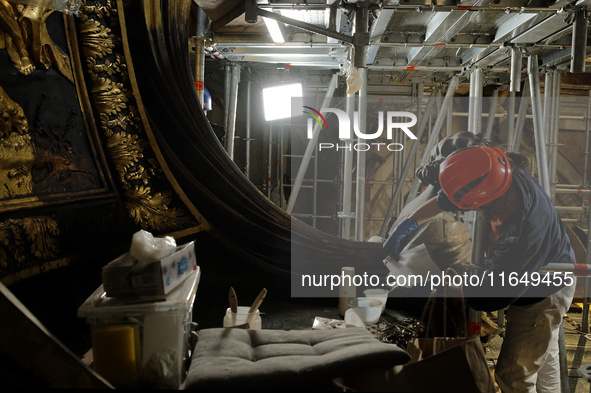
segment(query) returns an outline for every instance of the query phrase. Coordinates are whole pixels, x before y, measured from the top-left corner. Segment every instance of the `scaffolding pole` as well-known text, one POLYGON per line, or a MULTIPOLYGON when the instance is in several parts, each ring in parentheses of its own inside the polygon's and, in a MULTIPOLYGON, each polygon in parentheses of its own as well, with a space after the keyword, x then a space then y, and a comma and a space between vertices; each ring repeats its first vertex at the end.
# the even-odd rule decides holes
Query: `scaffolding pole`
POLYGON ((234 64, 231 67, 231 74, 230 95, 229 105, 228 122, 227 133, 225 143, 226 141, 226 150, 232 161, 234 157, 234 142, 236 131, 236 124, 237 102, 241 68, 240 65, 234 64))
POLYGON ((245 139, 245 164, 244 173, 247 178, 250 179, 251 155, 251 142, 252 140, 251 133, 251 82, 249 79, 246 84, 246 97, 245 120, 245 130, 246 134, 245 139))
POLYGON ((549 156, 549 177, 551 189, 551 197, 554 202, 555 200, 558 166, 557 162, 558 156, 558 140, 559 128, 560 108, 561 76, 560 72, 557 70, 553 70, 552 99, 550 122, 549 149, 548 148, 549 156))
POLYGON ((194 81, 199 100, 201 106, 203 106, 204 88, 205 53, 205 38, 207 30, 207 23, 208 17, 201 7, 197 7, 196 30, 196 36, 194 37, 195 53, 195 62, 194 81))
POLYGON ((287 201, 285 200, 284 195, 284 187, 287 185, 284 183, 283 172, 283 168, 287 168, 287 164, 284 160, 284 143, 285 145, 284 137, 283 126, 278 127, 278 131, 277 140, 278 138, 277 147, 277 163, 278 161, 277 170, 277 178, 279 182, 279 191, 281 195, 280 199, 280 207, 283 208, 287 201))
MULTIPOLYGON (((226 64, 224 68, 224 103, 229 103, 231 95, 232 69, 232 65, 226 64)), ((224 105, 224 125, 228 130, 230 122, 230 110, 229 105, 224 105)))
MULTIPOLYGON (((320 125, 316 124, 314 128, 312 137, 308 142, 302 161, 295 179, 293 185, 289 200, 286 209, 287 214, 291 214, 296 201, 306 172, 312 156, 316 148, 320 131, 320 125)), ((338 79, 338 74, 334 73, 332 76, 323 102, 321 108, 325 108, 328 107, 335 91, 338 79)))
MULTIPOLYGON (((546 141, 551 141, 552 128, 553 103, 554 74, 553 70, 548 69, 544 76, 544 85, 543 108, 543 123, 546 141)), ((549 143, 546 147, 548 154, 549 152, 549 143)))
MULTIPOLYGON (((589 331, 589 289, 590 291, 589 284, 590 286, 588 275, 583 279, 585 280, 584 289, 584 301, 583 312, 582 327, 583 332, 588 333, 589 331)), ((587 238, 587 242, 586 265, 589 267, 591 264, 591 254, 590 250, 591 246, 591 237, 589 232, 587 238)), ((591 226, 591 211, 590 209, 588 218, 587 223, 588 233, 591 226)))
MULTIPOLYGON (((344 148, 343 179, 343 211, 338 216, 342 218, 342 226, 341 237, 344 239, 351 239, 351 220, 354 216, 351 211, 352 195, 352 191, 353 155, 353 151, 344 148)), ((346 105, 346 111, 349 116, 349 124, 350 128, 349 132, 349 136, 353 136, 353 129, 355 102, 355 94, 347 94, 346 105)), ((343 143, 351 143, 353 139, 346 139, 343 143)))
MULTIPOLYGON (((438 140, 438 137, 442 127, 443 123, 449 112, 449 108, 453 102, 453 96, 458 86, 459 82, 458 77, 454 76, 450 82, 444 99, 440 111, 434 124, 421 160, 421 166, 427 163, 430 157, 431 152, 438 140)), ((418 191, 421 182, 415 181, 412 185, 407 197, 405 205, 408 205, 415 197, 418 191)))
MULTIPOLYGON (((359 121, 358 128, 362 133, 366 129, 367 115, 368 76, 366 67, 367 63, 367 48, 369 44, 369 35, 368 26, 370 13, 368 7, 370 2, 360 2, 355 11, 355 30, 352 41, 353 45, 353 66, 359 69, 361 78, 361 86, 358 97, 359 101, 358 106, 359 121)), ((355 240, 360 241, 364 241, 365 202, 366 155, 366 151, 357 151, 357 172, 356 195, 355 226, 355 240)), ((358 142, 363 142, 362 138, 358 137, 358 142)))
POLYGON ((588 94, 588 98, 587 109, 585 119, 585 133, 586 137, 585 139, 584 162, 584 167, 582 177, 582 181, 581 184, 584 189, 587 185, 587 177, 589 149, 589 135, 590 133, 589 118, 591 114, 591 89, 588 94))
MULTIPOLYGON (((272 154, 273 148, 272 131, 272 127, 271 123, 268 123, 268 129, 267 150, 267 176, 266 180, 267 188, 267 197, 271 200, 272 178, 272 171, 273 163, 272 154)), ((279 196, 281 199, 281 189, 279 196)))
POLYGON ((469 125, 469 130, 476 134, 480 133, 482 130, 482 110, 483 88, 484 85, 483 72, 479 67, 475 67, 477 68, 473 69, 470 78, 470 85, 474 84, 473 90, 471 89, 473 96, 471 99, 472 104, 470 110, 471 108, 472 115, 470 116, 472 121, 469 125))
POLYGON ((522 57, 521 50, 514 46, 511 49, 511 58, 510 81, 510 93, 520 92, 521 82, 522 57))
POLYGON ((386 234, 388 222, 392 216, 396 202, 400 199, 406 178, 415 159, 415 156, 419 149, 420 142, 428 121, 436 99, 439 94, 439 89, 434 89, 425 109, 420 119, 416 134, 417 138, 414 142, 408 154, 403 168, 399 178, 396 184, 396 187, 382 225, 379 235, 383 238, 386 234))
MULTIPOLYGON (((474 218, 472 232, 472 259, 474 264, 481 267, 484 266, 487 231, 487 214, 483 211, 472 211, 473 216, 474 218)), ((481 336, 482 317, 481 312, 469 307, 467 315, 468 321, 468 334, 472 336, 481 336)), ((472 268, 470 274, 477 274, 476 272, 478 268, 472 268)))
POLYGON ((552 153, 553 151, 551 143, 553 130, 552 129, 554 110, 553 104, 554 98, 554 72, 550 69, 546 71, 544 79, 543 115, 543 121, 545 140, 548 141, 546 145, 546 151, 548 155, 548 165, 550 188, 550 195, 552 200, 555 201, 555 193, 553 185, 552 187, 553 181, 552 173, 553 157, 552 153))
MULTIPOLYGON (((366 159, 366 151, 357 151, 357 172, 356 195, 355 226, 355 240, 360 241, 364 241, 364 220, 365 216, 364 212, 365 202, 366 159)), ((358 107, 359 121, 358 129, 362 132, 366 129, 367 113, 367 70, 361 67, 360 71, 362 83, 359 93, 359 103, 358 107)), ((364 139, 358 137, 358 142, 363 143, 364 139)))
POLYGON ((472 128, 474 121, 473 115, 474 117, 475 96, 474 87, 475 89, 474 77, 473 70, 472 70, 469 75, 469 91, 468 102, 469 106, 468 111, 468 116, 467 129, 472 132, 472 128))
POLYGON ((534 125, 535 143, 539 183, 548 195, 551 195, 548 168, 548 161, 546 151, 546 147, 544 135, 543 118, 543 111, 541 99, 539 74, 538 65, 538 55, 530 55, 528 62, 528 69, 532 107, 532 117, 534 125))
POLYGON ((485 137, 489 140, 490 140, 492 135, 492 131, 494 124, 495 116, 498 102, 499 98, 499 90, 498 88, 494 90, 492 99, 490 102, 489 112, 487 124, 485 133, 485 137))
MULTIPOLYGON (((487 218, 485 211, 473 211, 468 213, 473 216, 472 241, 472 259, 474 264, 478 266, 484 266, 484 259, 486 246, 487 228, 486 224, 487 218)), ((470 75, 470 90, 472 97, 470 97, 474 104, 470 106, 470 117, 473 123, 469 125, 469 129, 472 133, 477 134, 481 132, 482 106, 483 74, 481 68, 475 68, 470 75)), ((469 307, 467 312, 468 322, 468 334, 472 336, 481 336, 482 317, 481 312, 469 307)), ((476 273, 474 268, 471 273, 476 273)), ((494 115, 490 117, 494 120, 494 115)))
POLYGON ((446 137, 452 135, 453 125, 453 100, 452 102, 449 106, 448 113, 446 119, 446 137))
POLYGON ((526 79, 524 85, 524 91, 521 99, 517 118, 515 122, 515 133, 513 141, 511 147, 508 151, 514 151, 518 152, 520 148, 521 140, 526 117, 529 104, 530 91, 529 86, 529 79, 526 79))
POLYGON ((507 137, 507 151, 511 151, 513 147, 513 143, 515 135, 515 102, 516 100, 515 91, 510 91, 509 96, 509 102, 508 119, 507 126, 508 124, 507 137))

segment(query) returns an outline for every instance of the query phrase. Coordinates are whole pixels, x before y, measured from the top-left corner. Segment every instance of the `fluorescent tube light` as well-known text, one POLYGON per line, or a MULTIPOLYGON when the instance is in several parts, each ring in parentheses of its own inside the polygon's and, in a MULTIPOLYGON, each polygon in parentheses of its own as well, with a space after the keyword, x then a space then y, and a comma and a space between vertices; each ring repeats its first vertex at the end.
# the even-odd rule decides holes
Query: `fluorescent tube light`
POLYGON ((278 23, 275 19, 267 18, 263 17, 262 19, 263 19, 266 25, 273 42, 278 43, 284 43, 285 41, 278 23))

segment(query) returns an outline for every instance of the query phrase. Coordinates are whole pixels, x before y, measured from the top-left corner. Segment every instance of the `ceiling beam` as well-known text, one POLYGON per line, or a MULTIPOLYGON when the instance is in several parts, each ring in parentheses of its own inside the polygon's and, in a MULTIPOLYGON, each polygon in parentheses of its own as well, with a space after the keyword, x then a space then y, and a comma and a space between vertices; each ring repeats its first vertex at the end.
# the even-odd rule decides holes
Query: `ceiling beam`
MULTIPOLYGON (((508 42, 513 38, 528 30, 549 17, 551 13, 528 14, 518 14, 513 16, 498 27, 492 43, 497 44, 508 42)), ((491 47, 489 48, 475 48, 468 50, 461 54, 461 63, 467 66, 477 64, 483 66, 494 64, 499 61, 499 56, 508 58, 507 48, 491 47)))
POLYGON ((353 38, 354 37, 339 33, 335 31, 324 28, 319 27, 315 25, 290 18, 284 16, 280 14, 269 11, 259 8, 257 11, 260 16, 268 18, 308 31, 318 34, 337 39, 338 40, 349 43, 353 43, 353 38))
POLYGON ((383 36, 387 29, 389 23, 395 11, 391 9, 388 9, 380 11, 378 16, 371 26, 370 37, 370 42, 376 42, 370 45, 367 52, 367 58, 366 60, 367 64, 373 64, 379 50, 381 41, 383 36))
MULTIPOLYGON (((428 43, 447 43, 469 24, 471 19, 479 12, 475 12, 460 10, 454 10, 447 12, 435 12, 433 16, 427 25, 424 42, 428 43)), ((427 47, 413 48, 407 53, 407 62, 411 65, 419 65, 426 59, 435 57, 444 48, 439 46, 431 46, 427 47)))

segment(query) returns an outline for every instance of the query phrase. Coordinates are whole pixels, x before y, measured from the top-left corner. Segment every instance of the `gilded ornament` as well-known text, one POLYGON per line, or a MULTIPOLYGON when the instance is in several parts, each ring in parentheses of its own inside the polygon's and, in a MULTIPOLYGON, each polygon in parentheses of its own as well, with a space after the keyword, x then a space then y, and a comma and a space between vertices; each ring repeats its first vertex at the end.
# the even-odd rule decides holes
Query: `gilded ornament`
POLYGON ((133 95, 127 85, 129 78, 128 71, 119 46, 121 42, 113 30, 118 23, 115 2, 107 1, 101 5, 81 7, 82 14, 80 28, 82 39, 83 53, 86 59, 87 72, 92 82, 91 92, 96 109, 99 113, 100 126, 106 139, 106 150, 110 160, 114 164, 130 216, 134 222, 143 228, 157 230, 175 230, 194 223, 194 219, 188 215, 184 209, 172 207, 173 203, 172 193, 168 191, 158 191, 153 189, 152 178, 163 173, 157 160, 144 156, 149 144, 145 139, 146 135, 139 118, 133 95), (109 22, 113 29, 106 26, 104 21, 109 22))
POLYGON ((68 57, 52 40, 47 29, 46 20, 55 10, 36 5, 12 3, 6 0, 0 0, 0 47, 6 50, 14 67, 23 75, 29 75, 38 68, 44 69, 55 68, 73 84, 73 77, 71 65, 68 57))
POLYGON ((57 257, 59 249, 57 238, 59 234, 59 230, 57 222, 52 218, 44 216, 30 217, 20 219, 10 219, 0 223, 0 268, 7 269, 11 260, 15 262, 17 267, 21 269, 26 267, 26 261, 31 259, 27 258, 30 254, 35 258, 45 260, 57 257))
MULTIPOLYGON (((112 33, 110 29, 102 25, 96 20, 88 18, 88 16, 83 14, 81 18, 80 29, 83 39, 82 54, 88 59, 93 59, 88 65, 93 66, 98 62, 96 61, 102 59, 106 56, 112 54, 113 49, 116 45, 117 39, 112 33)), ((86 9, 83 10, 86 14, 86 9)))
POLYGON ((23 110, 21 106, 11 99, 5 91, 0 86, 0 199, 6 199, 31 194, 33 190, 32 181, 32 169, 35 158, 35 154, 30 135, 28 133, 28 123, 23 110))
POLYGON ((163 193, 160 192, 152 194, 150 187, 140 186, 135 186, 126 191, 126 203, 129 211, 135 222, 147 228, 152 228, 158 231, 172 230, 178 227, 179 223, 190 223, 191 220, 187 217, 182 209, 174 208, 169 207, 171 203, 170 193, 167 192, 163 193))

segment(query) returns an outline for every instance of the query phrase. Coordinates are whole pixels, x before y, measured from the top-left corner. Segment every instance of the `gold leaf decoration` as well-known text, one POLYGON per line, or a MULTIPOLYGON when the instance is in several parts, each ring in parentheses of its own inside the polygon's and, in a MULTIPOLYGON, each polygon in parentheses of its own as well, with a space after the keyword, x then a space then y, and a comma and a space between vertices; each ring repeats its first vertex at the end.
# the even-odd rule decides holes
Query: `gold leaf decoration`
POLYGON ((24 231, 31 246, 31 252, 36 258, 43 259, 49 259, 55 257, 59 251, 55 239, 59 234, 59 229, 55 221, 46 217, 31 217, 24 220, 23 225, 24 231))
POLYGON ((96 17, 100 19, 116 17, 117 9, 114 4, 113 0, 107 0, 103 2, 96 2, 95 6, 87 5, 87 1, 83 1, 81 8, 85 14, 92 14, 96 16, 96 17))
POLYGON ((163 179, 154 177, 161 176, 163 172, 158 161, 150 156, 152 152, 138 114, 139 112, 129 84, 129 76, 120 40, 117 36, 119 24, 115 2, 107 0, 98 5, 81 7, 81 23, 80 28, 83 51, 86 58, 87 72, 91 81, 91 94, 96 110, 99 114, 100 127, 105 138, 107 154, 117 173, 120 186, 124 193, 125 203, 131 217, 135 223, 146 229, 163 230, 174 230, 197 224, 194 218, 187 213, 185 207, 173 207, 174 202, 173 193, 167 190, 154 190, 154 179, 160 185, 163 179))
POLYGON ((125 89, 121 83, 116 83, 106 78, 98 78, 94 84, 91 92, 95 99, 95 104, 98 111, 107 115, 107 116, 119 113, 126 108, 130 93, 127 89, 125 89))
POLYGON ((48 260, 56 257, 59 251, 57 237, 59 233, 58 223, 52 218, 44 216, 38 217, 29 217, 21 219, 9 219, 0 223, 0 267, 5 269, 9 266, 15 266, 8 261, 13 260, 18 268, 24 268, 23 263, 28 260, 27 256, 31 255, 37 259, 48 260))
POLYGON ((143 156, 143 150, 138 136, 125 133, 111 133, 107 140, 107 148, 111 161, 115 166, 124 187, 127 189, 131 187, 127 180, 129 174, 143 156))
POLYGON ((88 68, 92 70, 92 75, 97 75, 104 72, 108 75, 114 75, 120 73, 126 69, 126 65, 121 61, 121 56, 115 53, 116 61, 112 62, 107 59, 102 63, 98 63, 96 59, 91 57, 87 58, 87 64, 88 68))
POLYGON ((94 62, 112 53, 113 49, 116 44, 117 38, 112 34, 110 29, 105 27, 95 20, 89 18, 83 14, 81 20, 84 20, 80 25, 80 30, 83 37, 84 37, 82 51, 85 57, 89 59, 92 58, 94 62))
POLYGON ((139 119, 137 115, 133 113, 135 108, 133 106, 129 107, 129 115, 121 115, 115 118, 111 118, 105 113, 100 113, 99 118, 102 126, 105 130, 105 135, 110 135, 112 130, 118 128, 125 130, 129 127, 134 127, 139 123, 139 119))
POLYGON ((139 223, 144 227, 153 228, 160 231, 174 229, 181 222, 189 223, 189 221, 182 210, 177 208, 169 208, 170 202, 170 193, 159 193, 151 194, 150 188, 142 186, 136 186, 126 192, 126 203, 129 211, 135 222, 139 223))

